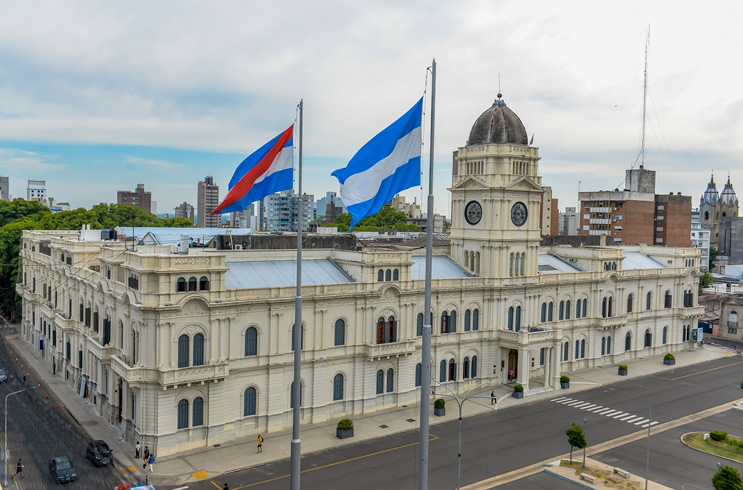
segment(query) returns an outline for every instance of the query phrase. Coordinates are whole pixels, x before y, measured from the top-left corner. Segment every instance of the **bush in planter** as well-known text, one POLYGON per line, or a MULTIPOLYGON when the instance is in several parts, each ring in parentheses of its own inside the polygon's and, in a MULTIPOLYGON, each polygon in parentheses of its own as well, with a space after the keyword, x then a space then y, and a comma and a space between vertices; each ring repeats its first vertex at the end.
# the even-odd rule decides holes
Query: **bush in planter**
POLYGON ((570 377, 566 375, 562 375, 560 378, 560 383, 569 383, 570 381, 570 377))
POLYGON ((628 371, 628 366, 626 365, 618 365, 618 374, 623 376, 627 375, 628 371))
POLYGON ((342 439, 354 436, 354 425, 351 419, 346 418, 339 421, 337 427, 336 434, 338 438, 342 439))
POLYGON ((727 436, 727 432, 720 430, 716 431, 710 432, 710 438, 716 441, 723 441, 725 440, 727 436))
POLYGON ((445 414, 445 400, 441 398, 438 399, 434 401, 434 415, 439 416, 444 416, 445 414))
POLYGON ((518 392, 523 393, 524 389, 522 385, 521 384, 518 384, 514 385, 514 392, 518 392))
POLYGON ((674 354, 668 353, 664 355, 664 360, 671 360, 671 361, 675 360, 674 354))
POLYGON ((618 365, 618 368, 622 370, 628 370, 628 366, 626 365, 618 365))
POLYGON ((434 408, 439 409, 444 409, 445 407, 445 400, 441 398, 438 399, 434 401, 434 408))

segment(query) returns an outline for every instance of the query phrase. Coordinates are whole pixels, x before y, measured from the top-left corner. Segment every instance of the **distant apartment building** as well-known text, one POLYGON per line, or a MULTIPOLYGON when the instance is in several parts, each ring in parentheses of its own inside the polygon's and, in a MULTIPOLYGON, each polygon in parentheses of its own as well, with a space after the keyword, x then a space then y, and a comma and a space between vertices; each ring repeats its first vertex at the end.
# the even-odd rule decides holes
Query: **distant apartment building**
POLYGON ((194 207, 185 201, 184 202, 175 207, 175 217, 178 218, 178 217, 185 218, 189 220, 195 224, 194 217, 194 207))
POLYGON ((690 246, 701 250, 700 264, 703 269, 708 269, 711 241, 711 230, 702 227, 699 217, 699 211, 695 209, 692 213, 690 246))
POLYGON ((691 224, 691 198, 679 194, 655 195, 655 171, 645 169, 641 165, 639 169, 626 170, 626 186, 624 190, 585 192, 579 193, 580 206, 579 215, 579 235, 604 235, 611 236, 614 243, 659 245, 688 247, 690 242, 691 224))
MULTIPOLYGON (((292 189, 268 196, 264 199, 265 207, 266 229, 273 231, 296 231, 299 218, 299 200, 292 189)), ((304 194, 303 199, 302 227, 303 231, 309 230, 310 224, 315 218, 314 195, 304 194)))
POLYGON ((325 197, 318 199, 316 203, 316 216, 320 217, 321 216, 326 218, 326 221, 334 221, 336 217, 346 211, 342 201, 340 197, 338 197, 336 192, 326 192, 325 197), (330 204, 331 208, 327 208, 330 204))
POLYGON ((200 228, 216 228, 221 226, 221 215, 216 215, 212 216, 211 213, 219 206, 219 186, 215 184, 212 176, 206 176, 204 181, 199 181, 197 189, 197 207, 196 212, 197 222, 196 226, 200 228))
POLYGON ((44 203, 47 199, 46 190, 46 182, 42 180, 28 180, 27 189, 27 195, 26 200, 31 201, 36 201, 44 203))
POLYGON ((248 229, 246 228, 256 229, 258 224, 258 219, 255 215, 255 206, 254 203, 240 211, 230 213, 230 226, 234 228, 239 228, 248 229))
POLYGON ((552 197, 552 188, 544 185, 542 188, 543 192, 542 197, 540 222, 541 234, 544 236, 553 236, 558 235, 558 229, 559 213, 558 200, 552 197))
POLYGON ((122 204, 136 206, 146 213, 152 213, 152 206, 151 193, 145 190, 144 184, 137 184, 137 188, 133 192, 127 191, 117 191, 117 204, 122 204))
POLYGON ((564 212, 559 212, 559 235, 566 236, 574 236, 578 234, 578 212, 576 211, 576 207, 566 207, 564 212))
POLYGON ((9 191, 9 177, 0 177, 0 200, 5 201, 9 201, 10 196, 9 191))

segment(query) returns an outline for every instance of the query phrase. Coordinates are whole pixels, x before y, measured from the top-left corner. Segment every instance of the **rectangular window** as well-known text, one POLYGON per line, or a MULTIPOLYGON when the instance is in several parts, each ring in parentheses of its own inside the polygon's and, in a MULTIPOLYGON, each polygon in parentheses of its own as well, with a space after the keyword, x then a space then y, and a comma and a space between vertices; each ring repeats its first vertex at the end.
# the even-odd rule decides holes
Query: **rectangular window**
POLYGON ((661 232, 663 232, 664 228, 661 226, 657 227, 656 226, 656 231, 661 232))
POLYGON ((657 238, 656 239, 656 243, 663 243, 663 238, 661 237, 657 238))
POLYGON ((583 230, 585 231, 589 231, 589 225, 583 225, 583 230))
POLYGON ((664 205, 660 205, 656 208, 661 211, 664 210, 664 205))
POLYGON ((590 214, 584 214, 583 218, 586 219, 590 219, 590 214))
POLYGON ((664 216, 657 216, 656 219, 660 221, 664 220, 664 216))

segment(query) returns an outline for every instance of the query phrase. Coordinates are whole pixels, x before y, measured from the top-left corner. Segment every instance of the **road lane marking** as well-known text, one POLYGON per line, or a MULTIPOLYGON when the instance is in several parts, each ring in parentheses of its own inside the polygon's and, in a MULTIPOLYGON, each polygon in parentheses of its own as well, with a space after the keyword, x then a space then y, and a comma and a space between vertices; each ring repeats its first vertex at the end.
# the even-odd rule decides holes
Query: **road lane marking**
POLYGON ((632 416, 631 418, 627 419, 620 419, 628 423, 635 423, 635 421, 641 420, 644 418, 640 416, 632 416))
POLYGON ((603 409, 605 408, 602 406, 598 406, 593 408, 587 410, 587 411, 597 413, 603 409))
POLYGON ((617 413, 618 411, 619 410, 611 409, 610 410, 601 414, 608 417, 617 413))
POLYGON ((549 401, 555 402, 563 399, 566 397, 560 397, 556 398, 549 401))
MULTIPOLYGON (((569 457, 569 452, 564 454, 552 457, 540 462, 499 475, 462 487, 462 490, 486 490, 531 476, 544 470, 545 466, 554 461, 569 457)), ((732 403, 743 402, 742 398, 699 412, 661 424, 650 429, 651 435, 655 435, 681 426, 732 409, 732 403)), ((649 435, 647 430, 641 430, 589 447, 586 451, 586 456, 592 456, 645 438, 649 435)))
POLYGON ((622 417, 628 414, 629 413, 624 412, 620 412, 617 414, 612 416, 611 418, 618 419, 616 418, 622 417))
MULTIPOLYGON (((628 415, 620 418, 618 419, 621 421, 628 421, 628 419, 635 419, 636 417, 635 415, 631 414, 628 415)), ((639 418, 638 416, 637 418, 639 418)))
POLYGON ((589 404, 588 406, 582 407, 580 408, 583 410, 588 410, 592 408, 597 407, 597 405, 593 404, 589 404))
MULTIPOLYGON (((363 455, 312 468, 302 470, 300 474, 302 474, 343 464, 398 450, 417 445, 420 443, 418 442, 417 442, 407 444, 386 449, 363 455)), ((237 487, 233 490, 239 490, 283 479, 290 478, 291 474, 286 474, 277 477, 237 487)), ((429 442, 439 439, 439 437, 429 433, 429 442)), ((212 479, 211 481, 212 484, 221 489, 212 479)))
POLYGON ((700 371, 686 375, 681 376, 674 378, 665 378, 673 381, 709 372, 741 364, 743 364, 743 360, 738 362, 712 368, 706 370, 700 371))
POLYGON ((633 422, 635 426, 636 425, 646 424, 651 420, 647 419, 644 419, 641 417, 639 421, 633 422))

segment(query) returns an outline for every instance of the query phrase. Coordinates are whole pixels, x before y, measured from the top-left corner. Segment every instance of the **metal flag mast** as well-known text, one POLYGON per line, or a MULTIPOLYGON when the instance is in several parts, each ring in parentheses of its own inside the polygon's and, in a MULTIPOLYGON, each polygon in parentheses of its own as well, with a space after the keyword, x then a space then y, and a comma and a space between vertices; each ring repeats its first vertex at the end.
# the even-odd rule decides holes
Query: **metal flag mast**
POLYGON ((433 189, 434 141, 435 113, 436 75, 436 62, 433 58, 431 69, 432 76, 431 97, 431 132, 429 150, 430 155, 429 172, 429 189, 427 209, 426 258, 424 316, 424 322, 422 334, 421 392, 420 411, 420 467, 419 490, 427 490, 428 476, 429 428, 431 361, 431 338, 432 334, 431 295, 432 261, 433 217, 434 202, 433 189))
POLYGON ((643 99, 642 131, 641 154, 641 161, 640 168, 644 168, 645 158, 645 137, 646 115, 647 86, 647 74, 648 54, 648 50, 650 35, 650 31, 648 27, 648 31, 646 39, 645 53, 644 76, 643 99))
POLYGON ((292 388, 293 410, 293 424, 291 446, 291 490, 300 490, 301 456, 300 423, 301 393, 302 307, 301 284, 302 233, 303 217, 302 172, 302 143, 303 121, 303 98, 299 104, 299 137, 298 150, 299 154, 298 167, 298 203, 299 209, 297 221, 297 263, 295 309, 295 321, 293 330, 294 364, 294 380, 292 388))

